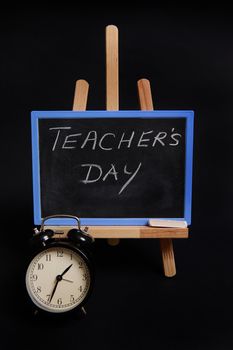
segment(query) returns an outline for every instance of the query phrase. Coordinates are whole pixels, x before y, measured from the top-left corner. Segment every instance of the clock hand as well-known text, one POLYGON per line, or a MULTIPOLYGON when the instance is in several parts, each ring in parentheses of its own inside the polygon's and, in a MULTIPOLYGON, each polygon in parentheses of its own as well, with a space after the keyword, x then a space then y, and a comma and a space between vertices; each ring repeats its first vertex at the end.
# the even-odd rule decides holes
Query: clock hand
POLYGON ((71 280, 66 279, 62 278, 62 280, 73 283, 73 281, 71 280))
MULTIPOLYGON (((69 269, 70 269, 73 264, 70 265, 65 269, 61 275, 57 275, 56 278, 56 283, 52 292, 49 302, 51 303, 53 297, 57 288, 58 283, 63 279, 62 276, 66 273, 67 273, 69 269)), ((69 281, 68 279, 67 281, 69 281)))
POLYGON ((65 273, 67 273, 70 268, 71 268, 73 264, 72 264, 68 266, 63 272, 60 276, 62 277, 65 273))
POLYGON ((57 288, 58 283, 62 280, 62 278, 59 274, 57 277, 56 275, 56 282, 54 287, 50 298, 49 303, 51 303, 53 297, 57 288))

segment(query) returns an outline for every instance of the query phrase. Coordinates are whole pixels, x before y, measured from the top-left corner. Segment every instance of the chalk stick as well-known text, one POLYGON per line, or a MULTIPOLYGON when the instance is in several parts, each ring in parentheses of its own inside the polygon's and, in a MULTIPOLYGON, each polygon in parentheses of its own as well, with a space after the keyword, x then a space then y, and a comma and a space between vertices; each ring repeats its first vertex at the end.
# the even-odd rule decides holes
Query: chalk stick
POLYGON ((150 220, 149 221, 149 226, 158 227, 169 227, 186 228, 187 226, 187 222, 183 220, 175 220, 157 219, 152 219, 150 220))

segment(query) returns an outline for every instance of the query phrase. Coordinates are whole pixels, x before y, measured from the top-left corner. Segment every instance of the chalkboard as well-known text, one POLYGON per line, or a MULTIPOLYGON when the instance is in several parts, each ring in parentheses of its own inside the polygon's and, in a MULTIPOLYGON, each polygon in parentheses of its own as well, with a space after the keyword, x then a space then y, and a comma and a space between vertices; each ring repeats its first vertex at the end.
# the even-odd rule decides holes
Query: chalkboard
MULTIPOLYGON (((149 219, 154 218, 185 219, 189 224, 191 220, 191 196, 193 129, 193 111, 153 111, 149 112, 129 111, 112 112, 100 111, 82 112, 46 111, 32 112, 33 181, 34 197, 34 218, 35 224, 40 224, 42 217, 57 214, 66 214, 75 215, 81 218, 81 223, 85 225, 146 225, 149 219)), ((50 224, 72 224, 68 219, 55 220, 50 224)))

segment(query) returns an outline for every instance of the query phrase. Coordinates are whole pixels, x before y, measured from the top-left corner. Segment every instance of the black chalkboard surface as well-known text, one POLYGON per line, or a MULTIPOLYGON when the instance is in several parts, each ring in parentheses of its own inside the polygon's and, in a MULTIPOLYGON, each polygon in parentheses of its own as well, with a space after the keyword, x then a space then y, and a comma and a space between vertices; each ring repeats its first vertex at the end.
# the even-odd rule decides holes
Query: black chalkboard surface
POLYGON ((33 112, 32 120, 36 121, 33 131, 33 148, 34 174, 34 197, 35 217, 38 221, 47 216, 64 213, 84 218, 90 223, 101 224, 107 223, 116 224, 127 223, 131 224, 146 223, 149 218, 182 218, 190 221, 188 217, 191 206, 191 154, 192 139, 187 142, 187 133, 192 136, 192 112, 188 111, 150 112, 134 112, 33 112))

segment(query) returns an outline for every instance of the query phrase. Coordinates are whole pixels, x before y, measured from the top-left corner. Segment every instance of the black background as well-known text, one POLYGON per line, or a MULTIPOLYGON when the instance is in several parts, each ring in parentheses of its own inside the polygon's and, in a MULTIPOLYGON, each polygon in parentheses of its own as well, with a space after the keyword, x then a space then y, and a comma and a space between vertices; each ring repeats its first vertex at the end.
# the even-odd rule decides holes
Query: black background
POLYGON ((97 347, 103 349, 143 349, 147 347, 162 349, 233 349, 233 277, 232 230, 231 226, 232 192, 232 130, 233 36, 232 13, 229 9, 211 8, 206 9, 169 7, 118 7, 115 3, 107 8, 87 6, 39 8, 36 3, 34 10, 26 8, 2 10, 0 16, 0 36, 1 132, 1 344, 2 348, 9 348, 16 340, 18 346, 59 347, 97 347), (73 319, 63 322, 37 321, 25 310, 24 275, 27 239, 31 236, 33 224, 32 215, 32 195, 30 129, 29 115, 31 110, 66 110, 71 108, 75 81, 82 77, 90 83, 89 109, 105 109, 105 95, 104 28, 106 24, 117 24, 120 30, 120 109, 138 109, 136 86, 137 79, 144 77, 151 80, 156 109, 194 109, 196 113, 195 128, 195 148, 193 202, 193 219, 189 239, 174 242, 178 274, 174 279, 163 278, 158 241, 138 241, 126 240, 116 247, 108 247, 105 241, 97 241, 95 248, 96 270, 96 283, 94 293, 87 307, 88 315, 83 319, 73 319))
POLYGON ((155 217, 166 218, 177 218, 184 217, 184 184, 185 162, 185 131, 187 120, 183 118, 158 119, 146 118, 127 118, 120 119, 116 118, 106 119, 39 119, 39 153, 41 193, 41 216, 45 217, 59 213, 67 213, 83 218, 151 218, 155 217), (77 138, 76 149, 62 149, 64 141, 68 135, 75 135, 78 131, 82 136, 77 138), (152 129, 151 139, 147 135, 148 143, 148 148, 137 147, 138 143, 143 132, 147 132, 152 129), (111 151, 104 151, 98 145, 99 139, 108 132, 116 134, 115 140, 111 137, 104 141, 104 147, 111 148, 111 151), (164 140, 164 147, 159 143, 152 147, 154 137, 160 132, 166 132, 168 136, 164 140), (84 148, 80 147, 91 131, 90 139, 94 137, 93 130, 97 132, 97 145, 93 151, 93 142, 88 142, 84 148), (62 130, 57 142, 56 148, 52 151, 58 130, 48 130, 59 126, 73 128, 67 131, 62 130), (177 137, 179 144, 175 147, 168 144, 174 141, 170 138, 172 129, 179 133, 182 137, 177 137), (124 142, 118 150, 118 145, 122 137, 129 140, 134 131, 134 135, 130 147, 124 142), (114 164, 114 171, 118 172, 116 176, 107 176, 106 181, 101 181, 112 168, 110 164, 114 164), (101 176, 99 181, 87 184, 83 183, 87 176, 89 169, 92 169, 87 179, 97 179, 101 176), (136 173, 135 177, 120 195, 119 192, 134 173, 136 173), (101 170, 87 166, 82 168, 82 164, 94 164, 99 165, 101 170), (131 172, 130 176, 125 174, 124 167, 131 172))

